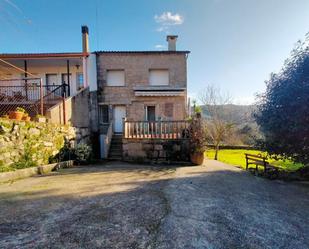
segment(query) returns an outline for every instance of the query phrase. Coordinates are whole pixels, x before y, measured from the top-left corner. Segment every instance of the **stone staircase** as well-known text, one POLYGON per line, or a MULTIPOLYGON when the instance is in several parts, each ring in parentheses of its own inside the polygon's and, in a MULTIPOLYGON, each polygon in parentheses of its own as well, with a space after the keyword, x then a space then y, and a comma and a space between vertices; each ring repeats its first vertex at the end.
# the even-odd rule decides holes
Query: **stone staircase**
POLYGON ((114 134, 111 140, 111 144, 110 146, 108 158, 114 160, 121 160, 122 158, 122 134, 114 134))

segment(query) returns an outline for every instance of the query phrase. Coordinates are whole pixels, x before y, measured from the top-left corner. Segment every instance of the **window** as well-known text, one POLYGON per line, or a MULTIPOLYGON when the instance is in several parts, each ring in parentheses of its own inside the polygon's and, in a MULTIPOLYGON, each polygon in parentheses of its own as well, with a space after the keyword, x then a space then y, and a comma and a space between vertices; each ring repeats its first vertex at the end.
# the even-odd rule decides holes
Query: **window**
POLYGON ((155 106, 146 106, 146 120, 149 121, 155 121, 156 119, 155 110, 155 106))
POLYGON ((56 85, 57 83, 57 74, 46 74, 46 85, 50 86, 51 85, 56 85))
POLYGON ((79 90, 83 88, 84 86, 83 73, 77 73, 76 78, 76 84, 77 90, 79 90))
POLYGON ((124 86, 125 84, 125 71, 123 70, 107 70, 107 85, 110 86, 124 86))
POLYGON ((149 84, 152 85, 169 85, 169 72, 168 70, 164 70, 153 69, 149 70, 149 84))
POLYGON ((103 123, 109 123, 109 106, 107 105, 100 105, 99 108, 99 115, 101 125, 103 123))

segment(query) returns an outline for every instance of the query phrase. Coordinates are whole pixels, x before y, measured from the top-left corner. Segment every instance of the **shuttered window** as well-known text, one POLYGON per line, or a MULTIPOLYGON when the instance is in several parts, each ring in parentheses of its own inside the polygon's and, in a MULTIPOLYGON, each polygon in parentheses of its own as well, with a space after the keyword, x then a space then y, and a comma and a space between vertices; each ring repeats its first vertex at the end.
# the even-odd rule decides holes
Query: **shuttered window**
POLYGON ((173 103, 165 103, 164 114, 165 116, 169 118, 173 118, 173 113, 174 107, 173 103))
POLYGON ((169 72, 168 70, 164 70, 160 69, 161 70, 156 69, 153 69, 149 70, 149 84, 152 85, 158 85, 156 86, 165 85, 169 85, 169 72))
POLYGON ((107 85, 110 86, 124 86, 125 84, 125 71, 123 70, 107 70, 107 85))

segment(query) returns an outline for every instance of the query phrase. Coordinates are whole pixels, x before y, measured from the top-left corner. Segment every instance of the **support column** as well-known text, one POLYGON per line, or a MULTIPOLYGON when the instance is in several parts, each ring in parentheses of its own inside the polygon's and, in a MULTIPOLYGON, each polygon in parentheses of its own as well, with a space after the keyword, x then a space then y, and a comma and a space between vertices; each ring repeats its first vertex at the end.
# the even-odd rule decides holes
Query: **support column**
MULTIPOLYGON (((24 72, 25 70, 24 77, 27 78, 28 77, 27 68, 27 60, 24 60, 24 72)), ((27 86, 28 81, 26 79, 25 81, 25 88, 26 100, 28 100, 28 84, 27 86)))
POLYGON ((67 77, 68 91, 68 96, 70 96, 71 95, 70 90, 70 67, 69 60, 67 60, 67 77))

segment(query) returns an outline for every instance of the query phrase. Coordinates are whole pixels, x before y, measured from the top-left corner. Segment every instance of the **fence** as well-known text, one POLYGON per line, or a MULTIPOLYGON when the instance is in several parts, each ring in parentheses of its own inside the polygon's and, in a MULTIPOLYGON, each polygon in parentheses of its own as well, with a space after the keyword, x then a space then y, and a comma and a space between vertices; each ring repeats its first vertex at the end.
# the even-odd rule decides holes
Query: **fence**
POLYGON ((124 138, 129 139, 187 139, 188 135, 189 121, 182 120, 178 121, 130 121, 124 120, 124 138))
POLYGON ((42 85, 42 80, 39 78, 26 78, 24 79, 16 79, 0 80, 0 116, 8 114, 10 111, 14 111, 17 107, 21 107, 25 109, 32 117, 38 114, 45 114, 46 110, 50 107, 56 104, 64 98, 65 96, 67 85, 42 85))

